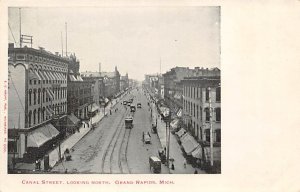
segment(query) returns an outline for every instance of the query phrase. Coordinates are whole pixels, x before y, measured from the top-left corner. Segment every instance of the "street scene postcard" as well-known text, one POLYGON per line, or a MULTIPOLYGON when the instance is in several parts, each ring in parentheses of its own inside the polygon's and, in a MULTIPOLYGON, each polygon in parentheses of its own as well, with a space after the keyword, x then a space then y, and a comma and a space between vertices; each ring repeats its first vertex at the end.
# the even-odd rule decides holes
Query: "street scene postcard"
POLYGON ((300 0, 247 1, 189 0, 185 1, 175 0, 164 1, 148 0, 103 1, 99 0, 74 1, 48 0, 0 0, 0 100, 0 192, 67 192, 183 192, 187 191, 224 192, 299 192, 300 148, 299 142, 300 86, 300 24, 300 0))
POLYGON ((7 174, 170 174, 221 174, 221 79, 220 56, 220 7, 216 6, 204 7, 162 7, 94 8, 8 7, 8 39, 7 122, 7 174))

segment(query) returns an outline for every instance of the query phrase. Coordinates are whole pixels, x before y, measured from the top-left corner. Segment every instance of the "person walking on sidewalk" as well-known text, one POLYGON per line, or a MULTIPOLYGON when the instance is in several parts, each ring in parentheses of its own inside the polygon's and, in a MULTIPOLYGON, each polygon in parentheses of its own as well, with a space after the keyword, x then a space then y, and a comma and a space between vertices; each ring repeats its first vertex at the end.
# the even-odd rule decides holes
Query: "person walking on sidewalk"
POLYGON ((187 159, 184 159, 183 164, 183 165, 185 169, 187 164, 186 160, 187 159))

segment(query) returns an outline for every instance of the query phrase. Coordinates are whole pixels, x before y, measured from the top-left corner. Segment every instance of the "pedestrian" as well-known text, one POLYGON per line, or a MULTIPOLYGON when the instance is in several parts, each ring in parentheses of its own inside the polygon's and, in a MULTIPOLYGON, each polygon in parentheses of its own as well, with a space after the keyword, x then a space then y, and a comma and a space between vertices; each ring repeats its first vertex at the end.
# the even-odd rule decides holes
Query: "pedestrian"
POLYGON ((174 170, 175 170, 174 162, 173 164, 172 162, 171 169, 174 170))
POLYGON ((38 160, 36 160, 35 163, 35 169, 38 170, 38 160))
POLYGON ((41 170, 41 160, 39 158, 38 163, 38 170, 41 170))
POLYGON ((184 168, 186 168, 186 165, 187 163, 185 158, 183 162, 184 168))
POLYGON ((196 170, 195 168, 194 174, 198 174, 197 168, 196 170))

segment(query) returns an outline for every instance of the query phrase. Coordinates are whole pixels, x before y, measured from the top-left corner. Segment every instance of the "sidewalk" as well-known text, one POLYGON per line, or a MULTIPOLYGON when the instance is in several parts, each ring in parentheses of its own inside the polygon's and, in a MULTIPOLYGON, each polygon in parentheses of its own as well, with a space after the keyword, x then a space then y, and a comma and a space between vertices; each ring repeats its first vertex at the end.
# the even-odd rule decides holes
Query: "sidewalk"
MULTIPOLYGON (((170 134, 170 158, 172 158, 176 161, 173 162, 175 169, 176 170, 170 170, 171 173, 176 174, 189 174, 194 173, 195 169, 197 169, 198 173, 199 174, 203 174, 206 172, 197 168, 193 168, 190 164, 186 164, 186 168, 184 168, 184 157, 180 146, 176 139, 176 136, 171 133, 170 134)), ((168 146, 166 144, 166 124, 162 119, 161 121, 160 116, 157 111, 154 103, 151 103, 152 113, 154 119, 157 118, 157 133, 161 143, 162 147, 168 146)))
MULTIPOLYGON (((99 111, 93 118, 92 116, 92 121, 89 121, 89 125, 87 128, 83 123, 79 129, 79 132, 74 133, 63 141, 62 141, 60 145, 61 151, 61 157, 63 157, 63 155, 64 151, 68 148, 70 149, 82 138, 91 130, 91 122, 93 123, 97 123, 101 121, 104 116, 104 111, 101 107, 100 113, 99 111)), ((59 160, 59 147, 57 147, 48 153, 49 157, 49 163, 50 167, 53 167, 59 160)), ((16 165, 16 169, 23 170, 27 170, 34 171, 35 167, 35 163, 30 164, 26 163, 20 163, 16 165)), ((119 98, 115 99, 117 100, 112 100, 105 109, 105 114, 108 114, 110 109, 112 109, 118 102, 119 98)), ((41 170, 44 170, 44 158, 41 162, 41 170)))

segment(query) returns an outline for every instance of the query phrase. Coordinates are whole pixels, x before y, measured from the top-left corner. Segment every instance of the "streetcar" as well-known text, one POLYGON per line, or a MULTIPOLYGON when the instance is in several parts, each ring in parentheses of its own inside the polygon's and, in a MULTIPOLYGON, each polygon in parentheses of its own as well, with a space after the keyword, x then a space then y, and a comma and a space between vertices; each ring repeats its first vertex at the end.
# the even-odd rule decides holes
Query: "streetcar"
POLYGON ((130 129, 133 128, 133 117, 131 116, 129 116, 125 118, 125 127, 126 129, 130 129))

